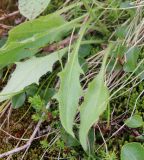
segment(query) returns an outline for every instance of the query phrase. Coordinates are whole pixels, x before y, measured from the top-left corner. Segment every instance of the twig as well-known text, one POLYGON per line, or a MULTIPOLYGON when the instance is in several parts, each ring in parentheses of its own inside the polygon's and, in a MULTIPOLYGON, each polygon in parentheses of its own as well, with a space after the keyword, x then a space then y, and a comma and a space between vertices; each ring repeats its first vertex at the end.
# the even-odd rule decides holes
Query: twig
POLYGON ((0 21, 4 20, 11 17, 19 14, 19 11, 14 11, 16 12, 13 12, 4 16, 0 17, 0 21))
POLYGON ((2 109, 2 113, 0 108, 0 118, 2 118, 4 116, 11 104, 9 101, 4 103, 4 107, 1 107, 5 109, 2 109))
POLYGON ((10 26, 3 24, 0 23, 0 28, 7 29, 8 30, 12 28, 14 26, 10 26))
POLYGON ((71 40, 71 37, 69 37, 65 39, 58 43, 55 43, 43 48, 42 51, 47 52, 52 52, 58 49, 61 49, 69 45, 70 41, 71 43, 78 38, 78 35, 74 35, 71 40))
MULTIPOLYGON (((14 154, 23 150, 29 147, 30 147, 31 144, 36 135, 36 134, 38 131, 42 122, 42 118, 41 117, 41 121, 40 119, 35 129, 28 142, 24 145, 20 147, 14 149, 10 151, 6 152, 2 154, 0 154, 0 158, 2 158, 8 156, 12 154, 14 154)), ((43 113, 42 117, 45 115, 43 113)))
MULTIPOLYGON (((76 35, 73 35, 69 37, 68 37, 61 41, 57 43, 54 43, 42 48, 41 51, 46 52, 50 52, 50 53, 55 51, 59 49, 62 49, 68 46, 69 45, 71 45, 74 41, 78 39, 79 35, 78 34, 74 34, 76 35)), ((85 33, 87 34, 93 32, 93 30, 89 30, 85 33)), ((84 20, 86 21, 87 19, 84 20)), ((89 17, 85 17, 87 18, 89 17)))

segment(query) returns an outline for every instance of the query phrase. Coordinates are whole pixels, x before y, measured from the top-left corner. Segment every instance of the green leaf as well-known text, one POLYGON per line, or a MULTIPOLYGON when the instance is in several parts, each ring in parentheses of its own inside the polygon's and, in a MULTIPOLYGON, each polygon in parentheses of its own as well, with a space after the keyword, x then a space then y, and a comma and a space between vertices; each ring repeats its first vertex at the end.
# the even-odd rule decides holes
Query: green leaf
POLYGON ((46 90, 41 93, 43 93, 42 96, 45 101, 46 105, 50 99, 56 94, 56 90, 53 88, 46 88, 46 90))
POLYGON ((143 124, 143 120, 141 116, 139 115, 135 115, 132 117, 128 118, 125 122, 126 125, 131 128, 137 128, 142 126, 143 124))
POLYGON ((129 143, 125 145, 122 147, 121 156, 121 160, 143 160, 144 158, 144 149, 142 145, 140 143, 132 142, 133 143, 129 143))
POLYGON ((25 89, 25 91, 27 96, 29 97, 33 97, 38 91, 38 86, 34 84, 33 84, 29 86, 25 89))
POLYGON ((77 59, 78 57, 73 55, 78 54, 75 52, 74 54, 74 52, 70 54, 72 55, 69 60, 64 70, 59 74, 61 80, 59 81, 61 82, 59 91, 57 97, 59 104, 60 116, 61 122, 66 131, 74 137, 73 131, 72 130, 73 122, 76 112, 78 104, 79 99, 82 92, 79 80, 80 73, 82 73, 82 72, 77 59))
POLYGON ((118 27, 118 29, 116 31, 116 36, 121 39, 124 39, 127 34, 128 31, 127 26, 120 26, 122 27, 118 27))
POLYGON ((16 109, 20 107, 24 104, 26 97, 25 93, 21 93, 17 95, 12 98, 12 107, 16 109))
POLYGON ((124 70, 127 72, 133 72, 137 66, 137 61, 139 56, 140 50, 138 47, 133 47, 135 48, 129 49, 129 50, 126 54, 126 63, 124 65, 124 70))
POLYGON ((19 5, 18 6, 21 14, 29 19, 33 19, 37 17, 39 15, 45 10, 50 2, 50 0, 20 0, 18 1, 19 5))
POLYGON ((3 77, 3 70, 0 70, 0 79, 4 78, 3 77))
POLYGON ((41 18, 32 21, 26 22, 16 27, 9 32, 9 36, 8 40, 4 46, 0 49, 0 69, 6 66, 6 65, 14 63, 18 61, 27 57, 31 57, 39 51, 41 47, 43 47, 49 43, 51 43, 59 40, 71 29, 79 22, 81 18, 78 18, 69 22, 65 22, 63 18, 59 15, 55 14, 50 14, 50 15, 43 17, 39 17, 41 18))
POLYGON ((60 119, 63 126, 66 131, 73 137, 75 137, 73 131, 73 123, 76 113, 80 96, 82 95, 82 89, 81 87, 79 77, 80 79, 80 74, 83 73, 78 61, 78 54, 82 38, 87 27, 86 23, 85 26, 80 30, 79 37, 75 46, 72 53, 70 53, 70 56, 68 61, 65 67, 61 73, 59 74, 60 78, 60 86, 57 96, 56 94, 56 99, 57 99, 59 103, 60 119))
POLYGON ((141 135, 136 137, 136 139, 141 141, 144 142, 144 134, 141 135))
POLYGON ((122 2, 120 6, 120 8, 125 8, 125 9, 135 6, 133 5, 132 5, 130 1, 125 1, 127 2, 122 2))
POLYGON ((144 80, 144 64, 141 64, 137 70, 136 70, 135 74, 136 76, 139 75, 140 79, 143 80, 144 80))
POLYGON ((79 63, 84 73, 86 73, 88 70, 88 64, 85 58, 81 57, 79 57, 79 63))
POLYGON ((79 57, 83 58, 90 55, 90 54, 92 47, 92 46, 88 44, 89 45, 82 45, 79 50, 79 57))
POLYGON ((122 65, 117 61, 117 63, 115 58, 112 58, 107 67, 107 71, 110 72, 113 70, 116 71, 120 71, 122 69, 122 65))
POLYGON ((16 69, 12 75, 10 80, 9 80, 7 85, 6 86, 0 94, 0 102, 10 98, 11 97, 21 91, 26 87, 34 83, 38 84, 39 82, 40 77, 47 73, 48 71, 52 71, 52 67, 55 62, 59 60, 60 57, 64 55, 65 52, 66 54, 67 48, 61 50, 48 55, 47 56, 38 58, 34 57, 24 62, 21 62, 17 63, 17 65, 16 69))
POLYGON ((98 122, 100 116, 105 110, 107 106, 109 97, 109 92, 107 87, 104 81, 105 63, 106 65, 107 54, 109 53, 109 49, 105 55, 104 60, 100 72, 93 81, 89 84, 88 88, 84 97, 84 101, 82 105, 81 104, 80 117, 81 121, 79 135, 81 144, 86 152, 88 148, 88 144, 87 139, 88 133, 91 127, 94 123, 98 122))
POLYGON ((117 43, 116 41, 115 46, 115 47, 112 52, 111 55, 112 56, 116 58, 119 58, 117 57, 121 58, 125 55, 124 54, 127 50, 126 46, 120 43, 117 43))
POLYGON ((88 135, 89 144, 89 148, 90 152, 89 151, 90 155, 95 155, 95 129, 93 128, 91 128, 88 135))
POLYGON ((71 147, 79 146, 80 145, 79 142, 70 135, 62 128, 61 131, 61 137, 64 142, 66 146, 71 147))
POLYGON ((29 101, 30 104, 31 102, 32 107, 38 112, 40 112, 43 108, 45 105, 43 104, 45 104, 43 99, 41 99, 40 95, 35 95, 34 97, 30 97, 28 101, 29 101))
POLYGON ((44 148, 45 149, 49 147, 49 144, 47 140, 43 140, 41 141, 40 142, 40 143, 43 149, 44 148))
POLYGON ((7 39, 8 38, 4 37, 0 39, 0 47, 2 47, 5 43, 7 39))

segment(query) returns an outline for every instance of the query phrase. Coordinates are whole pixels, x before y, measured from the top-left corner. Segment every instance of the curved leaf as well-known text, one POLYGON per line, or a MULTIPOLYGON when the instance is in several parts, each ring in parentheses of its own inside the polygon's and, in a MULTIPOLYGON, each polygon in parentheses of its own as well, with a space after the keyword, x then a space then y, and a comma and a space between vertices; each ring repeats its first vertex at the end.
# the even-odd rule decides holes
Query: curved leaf
POLYGON ((137 66, 137 62, 139 57, 140 49, 136 46, 137 47, 133 47, 131 50, 131 47, 125 55, 126 59, 126 61, 124 65, 124 70, 127 72, 133 72, 137 66))
POLYGON ((49 43, 51 43, 59 40, 70 30, 79 22, 81 18, 78 18, 69 22, 65 22, 63 18, 59 15, 55 14, 51 14, 51 15, 46 16, 32 21, 26 22, 16 27, 9 32, 9 37, 7 42, 0 50, 0 69, 6 66, 6 65, 14 63, 18 61, 27 57, 31 57, 39 51, 41 47, 43 47, 49 43))
POLYGON ((73 51, 70 55, 69 60, 66 65, 62 72, 59 74, 60 78, 60 86, 59 91, 56 97, 59 102, 59 106, 60 116, 61 122, 64 128, 68 133, 74 137, 74 134, 72 129, 73 127, 73 123, 76 113, 80 96, 82 95, 82 89, 81 87, 79 77, 80 79, 80 74, 83 73, 78 61, 78 53, 80 46, 81 41, 87 27, 87 25, 85 24, 80 31, 79 35, 80 35, 75 47, 73 51))
POLYGON ((129 143, 125 145, 122 147, 121 156, 121 160, 143 160, 144 158, 144 148, 143 147, 140 143, 134 142, 130 143, 129 143))
POLYGON ((12 107, 15 109, 20 108, 24 103, 26 99, 26 97, 25 93, 21 93, 17 95, 12 98, 12 107))
MULTIPOLYGON (((81 104, 80 117, 81 121, 80 126, 79 137, 80 135, 80 141, 85 151, 87 151, 88 148, 87 147, 88 144, 87 139, 88 133, 92 125, 99 120, 100 115, 104 112, 107 106, 109 97, 109 92, 107 87, 104 81, 104 74, 106 61, 108 53, 105 53, 104 61, 101 68, 100 72, 93 81, 89 84, 88 88, 84 97, 84 101, 82 105, 81 104)), ((109 50, 108 51, 109 53, 109 50)))
POLYGON ((135 115, 132 117, 128 118, 125 122, 128 127, 133 128, 137 128, 142 126, 143 124, 143 120, 141 116, 139 115, 135 115))
POLYGON ((79 99, 81 94, 82 94, 82 91, 79 80, 80 73, 82 73, 81 69, 78 62, 78 58, 77 54, 75 57, 76 52, 73 52, 71 57, 70 57, 69 61, 66 66, 64 70, 59 74, 60 78, 60 88, 57 97, 59 104, 60 116, 61 122, 66 131, 74 137, 73 131, 72 130, 73 122, 76 112, 78 104, 79 99))

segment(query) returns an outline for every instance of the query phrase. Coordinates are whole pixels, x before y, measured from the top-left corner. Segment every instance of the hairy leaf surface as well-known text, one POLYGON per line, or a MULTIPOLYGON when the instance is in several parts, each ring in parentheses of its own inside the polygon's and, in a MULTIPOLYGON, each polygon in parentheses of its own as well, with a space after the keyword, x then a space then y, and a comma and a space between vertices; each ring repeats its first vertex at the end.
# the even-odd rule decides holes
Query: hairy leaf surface
POLYGON ((10 80, 9 80, 7 85, 6 86, 2 91, 0 94, 0 102, 1 102, 12 97, 14 95, 21 91, 26 87, 33 83, 34 83, 38 84, 39 82, 40 77, 47 73, 48 71, 52 71, 52 67, 55 62, 65 53, 66 53, 67 49, 63 49, 63 50, 55 52, 51 54, 44 57, 40 57, 40 58, 33 57, 30 59, 24 62, 18 62, 17 65, 16 69, 12 75, 10 80))
POLYGON ((61 122, 66 131, 74 137, 73 131, 72 130, 73 122, 76 112, 78 104, 79 98, 82 92, 79 80, 80 73, 82 72, 78 62, 78 56, 73 52, 71 57, 70 57, 69 61, 66 66, 64 70, 59 74, 61 79, 60 81, 61 83, 58 95, 57 96, 59 103, 60 116, 61 122))
POLYGON ((73 123, 76 113, 80 96, 82 95, 82 89, 81 87, 79 77, 80 79, 80 74, 83 73, 78 61, 78 53, 80 46, 81 41, 87 25, 85 25, 81 30, 79 34, 79 38, 75 47, 73 51, 70 55, 69 60, 66 65, 62 72, 58 75, 60 75, 60 88, 58 93, 56 97, 57 98, 59 102, 59 106, 60 116, 61 122, 63 126, 68 133, 74 137, 74 134, 72 129, 73 127, 73 123))
POLYGON ((85 95, 84 97, 84 101, 82 105, 81 104, 80 119, 81 119, 79 135, 80 137, 80 141, 85 151, 89 148, 87 148, 88 144, 87 139, 88 133, 92 125, 99 120, 100 115, 104 112, 106 108, 108 103, 109 93, 108 89, 104 81, 104 73, 106 60, 106 56, 105 56, 103 64, 99 74, 96 77, 89 85, 85 95))
POLYGON ((70 22, 65 22, 65 20, 59 15, 55 14, 51 14, 51 15, 46 16, 32 21, 26 22, 16 27, 9 32, 9 37, 7 42, 0 50, 0 69, 6 66, 6 65, 14 63, 18 61, 27 57, 31 57, 39 51, 41 47, 43 47, 48 44, 59 40, 73 27, 75 26, 80 19, 76 19, 70 22))
POLYGON ((18 3, 19 3, 19 7, 20 13, 29 19, 33 19, 35 18, 43 12, 47 7, 50 2, 50 0, 19 0, 18 3))

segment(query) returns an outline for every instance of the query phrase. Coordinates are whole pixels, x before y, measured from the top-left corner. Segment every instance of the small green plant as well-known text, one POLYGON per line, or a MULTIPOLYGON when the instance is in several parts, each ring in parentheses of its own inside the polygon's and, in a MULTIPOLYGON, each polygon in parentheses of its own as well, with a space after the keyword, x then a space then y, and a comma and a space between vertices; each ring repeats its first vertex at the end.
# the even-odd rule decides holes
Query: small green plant
POLYGON ((30 97, 29 99, 29 103, 31 103, 32 107, 38 112, 42 111, 45 105, 44 99, 43 101, 39 95, 35 95, 34 97, 30 97))
POLYGON ((49 147, 49 145, 47 141, 48 140, 44 140, 40 141, 40 143, 43 149, 44 148, 45 149, 49 147))
MULTIPOLYGON (((144 79, 143 35, 143 2, 127 2, 113 0, 103 1, 89 1, 83 0, 77 1, 65 1, 64 6, 50 14, 46 15, 48 7, 53 1, 47 0, 19 0, 18 5, 20 13, 29 20, 9 30, 7 41, 0 42, 0 76, 2 82, 2 86, 0 94, 0 102, 9 102, 10 99, 13 108, 17 109, 27 103, 27 98, 29 103, 36 112, 32 116, 33 121, 38 121, 42 118, 50 123, 52 122, 47 117, 48 110, 47 105, 52 112, 52 118, 57 122, 50 125, 60 129, 60 122, 68 135, 64 134, 60 138, 56 140, 55 144, 59 149, 70 153, 65 146, 66 144, 72 147, 79 147, 79 143, 87 155, 91 159, 99 159, 95 155, 96 146, 105 145, 107 153, 103 152, 103 158, 107 160, 117 160, 117 155, 113 152, 108 152, 107 142, 118 133, 113 126, 119 124, 116 127, 118 131, 119 125, 124 122, 123 128, 133 131, 133 129, 142 129, 144 125, 143 119, 138 112, 137 102, 143 95, 143 86, 140 88, 135 88, 135 92, 132 96, 132 101, 129 97, 126 105, 125 100, 121 99, 122 105, 118 109, 116 99, 123 94, 128 93, 144 79), (113 118, 115 110, 123 115, 127 115, 119 122, 119 118, 113 118), (6 78, 7 84, 3 84, 6 78), (115 106, 111 105, 115 100, 115 106), (49 74, 48 80, 46 74, 49 74), (130 111, 132 113, 129 119, 130 111), (107 117, 102 115, 106 113, 107 117), (41 116, 45 113, 45 117, 41 116), (7 78, 10 74, 10 79, 7 78), (115 132, 112 134, 113 129, 115 132)), ((121 160, 143 160, 144 147, 139 143, 132 142, 124 145, 121 150, 121 160)), ((40 142, 42 148, 47 149, 51 145, 45 140, 40 142)), ((140 130, 141 139, 143 137, 140 130)), ((3 109, 4 103, 0 109, 3 109)), ((64 157, 67 154, 63 153, 64 157)))

